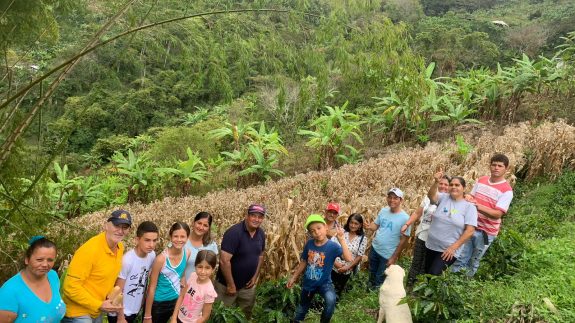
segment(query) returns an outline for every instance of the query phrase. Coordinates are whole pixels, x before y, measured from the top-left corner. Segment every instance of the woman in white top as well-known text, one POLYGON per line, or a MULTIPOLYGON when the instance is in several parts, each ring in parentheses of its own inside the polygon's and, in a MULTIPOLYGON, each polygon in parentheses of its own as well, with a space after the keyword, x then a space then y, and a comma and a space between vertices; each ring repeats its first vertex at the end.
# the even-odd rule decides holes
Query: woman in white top
MULTIPOLYGON (((344 226, 344 238, 352 255, 354 260, 352 262, 348 262, 338 257, 335 261, 331 275, 332 281, 339 299, 351 275, 359 267, 362 257, 365 253, 367 242, 363 227, 363 218, 361 214, 357 213, 353 213, 348 218, 347 222, 344 226)), ((331 240, 339 244, 337 237, 332 237, 331 240)))

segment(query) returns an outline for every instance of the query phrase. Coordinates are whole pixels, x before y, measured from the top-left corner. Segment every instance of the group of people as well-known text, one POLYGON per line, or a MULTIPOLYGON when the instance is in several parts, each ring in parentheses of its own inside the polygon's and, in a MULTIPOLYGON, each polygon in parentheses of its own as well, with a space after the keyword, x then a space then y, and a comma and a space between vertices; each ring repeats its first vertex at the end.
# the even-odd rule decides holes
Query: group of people
MULTIPOLYGON (((159 230, 153 222, 141 222, 136 229, 135 248, 125 253, 122 241, 132 227, 132 215, 123 209, 114 211, 103 225, 103 231, 86 242, 75 253, 65 274, 61 289, 58 275, 52 270, 56 257, 56 245, 45 237, 31 238, 24 260, 25 268, 0 287, 0 322, 44 322, 101 323, 105 314, 111 323, 132 323, 141 312, 143 323, 184 322, 205 322, 209 319, 214 301, 219 299, 227 306, 238 306, 250 320, 255 300, 255 288, 264 259, 266 236, 261 226, 266 216, 265 206, 253 203, 248 208, 244 220, 230 227, 224 234, 219 249, 211 236, 212 215, 207 212, 198 212, 190 226, 183 222, 176 222, 169 228, 169 244, 160 254, 155 253, 159 230)), ((310 214, 304 225, 307 236, 299 261, 286 286, 291 289, 303 275, 300 300, 293 321, 303 322, 315 295, 319 293, 324 300, 321 322, 330 322, 337 300, 345 289, 351 275, 357 271, 368 246, 366 231, 375 231, 369 254, 369 289, 377 289, 384 283, 386 267, 396 263, 407 244, 413 224, 420 221, 416 230, 413 258, 407 281, 408 286, 413 285, 420 274, 438 275, 448 268, 455 272, 464 271, 470 276, 474 275, 484 254, 497 235, 502 217, 507 211, 513 197, 512 188, 504 177, 510 163, 506 155, 496 154, 490 160, 490 175, 478 178, 470 193, 465 194, 466 182, 462 177, 445 175, 441 170, 434 174, 433 183, 417 209, 410 216, 401 207, 405 195, 398 187, 387 191, 387 207, 382 208, 373 222, 356 213, 350 214, 342 228, 339 221, 340 205, 329 202, 323 214, 310 214)))
POLYGON ((218 298, 227 306, 239 306, 250 319, 255 299, 255 287, 262 264, 265 246, 265 233, 260 227, 266 213, 265 206, 254 204, 249 206, 244 220, 228 229, 224 234, 220 249, 211 237, 212 215, 206 211, 196 214, 191 225, 177 221, 168 229, 169 241, 164 251, 156 255, 155 251, 159 236, 158 226, 150 221, 141 222, 137 227, 134 248, 125 253, 123 241, 132 226, 132 216, 127 210, 114 210, 103 225, 103 231, 87 241, 77 249, 62 279, 62 284, 53 268, 57 254, 56 245, 45 237, 35 237, 31 239, 24 258, 25 268, 4 283, 0 290, 0 322, 32 322, 101 323, 105 314, 109 323, 133 323, 142 312, 142 322, 208 322, 214 301, 218 298), (218 273, 213 283, 212 277, 218 263, 218 251, 220 252, 218 273))
POLYGON ((424 274, 439 275, 448 268, 455 272, 464 271, 469 276, 473 276, 477 271, 481 259, 499 232, 502 217, 507 211, 513 197, 512 187, 504 178, 509 166, 509 160, 504 154, 494 154, 490 160, 490 175, 478 178, 470 193, 465 193, 466 181, 460 176, 446 176, 441 169, 433 175, 433 182, 420 206, 410 216, 401 208, 405 194, 398 188, 392 188, 387 193, 387 207, 382 208, 373 222, 356 213, 349 216, 343 230, 336 219, 339 213, 339 206, 334 203, 328 204, 323 216, 316 214, 309 215, 305 224, 309 238, 301 254, 299 263, 287 284, 290 289, 303 273, 301 298, 293 321, 300 322, 304 320, 315 294, 320 294, 324 301, 324 308, 321 315, 321 322, 329 322, 335 310, 337 298, 345 288, 346 283, 361 261, 367 247, 364 231, 375 231, 369 254, 369 275, 368 286, 370 290, 378 290, 385 280, 385 269, 397 262, 408 241, 412 226, 421 220, 415 232, 415 243, 412 262, 407 281, 408 286, 413 286, 418 276, 424 274))
POLYGON ((502 218, 507 212, 513 198, 513 191, 511 185, 505 180, 505 175, 509 167, 509 158, 502 154, 494 154, 489 161, 490 175, 479 177, 469 193, 465 193, 466 181, 461 177, 444 175, 441 170, 434 175, 434 182, 418 208, 414 211, 401 229, 402 233, 406 232, 408 228, 421 218, 421 221, 415 233, 415 244, 413 252, 413 258, 407 281, 408 286, 413 286, 419 274, 425 273, 439 276, 448 266, 452 272, 458 272, 465 271, 469 277, 474 276, 479 267, 480 261, 489 247, 495 239, 499 232, 502 218))

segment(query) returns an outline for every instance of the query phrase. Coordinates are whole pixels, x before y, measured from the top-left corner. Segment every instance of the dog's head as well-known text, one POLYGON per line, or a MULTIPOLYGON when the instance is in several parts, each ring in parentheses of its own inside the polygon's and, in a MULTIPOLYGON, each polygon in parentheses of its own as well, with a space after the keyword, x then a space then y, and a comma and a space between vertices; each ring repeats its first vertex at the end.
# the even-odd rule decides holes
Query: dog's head
POLYGON ((387 276, 394 277, 398 277, 399 279, 403 279, 405 272, 403 268, 398 265, 392 264, 394 265, 390 265, 385 271, 385 275, 387 276))

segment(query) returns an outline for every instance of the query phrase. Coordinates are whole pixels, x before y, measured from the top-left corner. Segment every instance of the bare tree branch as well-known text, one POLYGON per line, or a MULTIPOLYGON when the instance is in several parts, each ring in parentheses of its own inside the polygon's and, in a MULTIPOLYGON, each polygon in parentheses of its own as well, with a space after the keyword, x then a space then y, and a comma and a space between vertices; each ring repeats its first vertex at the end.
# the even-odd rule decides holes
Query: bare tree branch
MULTIPOLYGON (((59 85, 77 64, 82 56, 76 56, 74 59, 70 60, 65 69, 50 85, 48 89, 34 105, 32 109, 18 126, 7 138, 0 149, 0 168, 8 157, 17 140, 28 127, 40 109, 47 98, 49 98, 59 85)), ((120 17, 136 0, 130 0, 112 17, 108 21, 91 39, 88 44, 84 47, 83 52, 92 47, 97 43, 102 35, 112 26, 116 19, 120 17)), ((32 84, 25 88, 31 88, 32 84)))

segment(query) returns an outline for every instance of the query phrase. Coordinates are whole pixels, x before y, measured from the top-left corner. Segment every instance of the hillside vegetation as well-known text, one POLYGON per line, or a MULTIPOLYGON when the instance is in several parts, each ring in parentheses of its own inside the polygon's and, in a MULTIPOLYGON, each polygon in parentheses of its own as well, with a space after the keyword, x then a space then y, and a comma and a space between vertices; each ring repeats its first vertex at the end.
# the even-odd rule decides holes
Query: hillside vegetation
MULTIPOLYGON (((359 212, 373 220, 384 203, 384 197, 389 188, 399 186, 406 194, 404 205, 406 210, 413 210, 419 205, 421 197, 429 189, 431 174, 441 166, 449 174, 460 175, 471 181, 488 172, 488 161, 494 150, 505 153, 511 159, 510 179, 515 182, 515 173, 527 178, 558 175, 567 167, 573 167, 575 138, 575 128, 564 123, 546 123, 539 125, 524 123, 519 125, 506 127, 501 135, 485 132, 480 136, 467 139, 472 148, 464 152, 451 141, 431 144, 424 148, 401 148, 389 149, 385 155, 354 165, 347 165, 337 170, 333 170, 303 174, 258 186, 238 190, 228 189, 210 193, 203 197, 168 198, 145 205, 137 204, 123 206, 134 214, 136 222, 150 220, 159 224, 162 239, 167 237, 166 231, 172 223, 179 220, 188 222, 199 211, 206 210, 214 215, 214 233, 219 240, 227 228, 244 218, 246 208, 249 204, 260 202, 266 205, 270 213, 264 224, 268 237, 266 245, 266 262, 262 272, 265 279, 276 279, 287 274, 296 263, 305 240, 304 221, 308 214, 321 211, 330 200, 341 203, 342 212, 339 221, 344 221, 350 213, 359 212)), ((74 227, 86 228, 93 232, 97 231, 108 216, 109 209, 77 218, 69 225, 54 225, 50 230, 50 236, 62 237, 61 244, 67 246, 61 250, 63 254, 70 253, 82 242, 86 232, 77 232, 74 227)))
MULTIPOLYGON (((572 207, 575 196, 575 173, 571 171, 559 176, 563 169, 573 167, 575 128, 564 123, 546 123, 538 125, 525 123, 507 127, 500 133, 483 132, 481 136, 467 138, 470 149, 463 151, 451 141, 431 144, 424 148, 394 148, 381 156, 355 165, 349 165, 336 170, 309 173, 245 189, 214 192, 203 197, 169 198, 146 205, 136 204, 127 205, 137 221, 152 220, 160 224, 162 241, 165 245, 168 225, 175 220, 188 221, 198 210, 209 210, 215 216, 213 229, 216 239, 220 239, 225 229, 243 218, 246 205, 255 201, 264 201, 270 213, 263 224, 268 236, 265 266, 256 304, 256 321, 288 322, 297 304, 297 290, 284 289, 285 279, 296 264, 305 238, 302 222, 308 214, 323 209, 327 201, 336 200, 342 204, 341 222, 352 212, 361 212, 372 220, 384 203, 383 197, 390 186, 400 186, 406 193, 405 210, 414 210, 428 187, 432 170, 444 166, 449 174, 463 174, 468 181, 488 172, 488 161, 493 149, 504 152, 511 158, 510 180, 522 182, 515 189, 515 199, 504 221, 502 232, 483 261, 476 279, 470 280, 454 275, 439 276, 428 283, 419 282, 409 301, 415 320, 422 322, 435 322, 453 319, 463 322, 491 321, 522 322, 548 321, 553 322, 567 322, 575 318, 575 300, 569 291, 573 286, 575 274, 572 231, 575 218, 572 207), (540 181, 543 175, 557 178, 557 183, 549 184, 540 181)), ((365 293, 367 275, 362 273, 349 283, 355 287, 342 298, 334 317, 333 322, 373 322, 378 309, 377 293, 365 293)), ((70 223, 53 226, 48 234, 57 238, 61 256, 68 259, 75 248, 90 235, 96 232, 107 217, 107 210, 79 217, 70 223)), ((216 306, 213 318, 233 322, 241 322, 241 314, 216 306)), ((399 263, 405 268, 409 268, 409 248, 399 263)), ((320 313, 312 313, 307 322, 318 322, 320 313)))
POLYGON ((276 278, 287 271, 300 242, 284 234, 295 230, 306 213, 319 210, 329 199, 339 200, 347 210, 365 211, 371 217, 381 205, 381 195, 390 185, 402 185, 410 196, 408 207, 415 207, 417 198, 425 189, 427 176, 438 164, 472 179, 485 172, 485 158, 497 149, 513 156, 515 177, 554 176, 573 166, 572 132, 575 60, 575 8, 570 0, 476 0, 472 1, 396 0, 377 1, 347 0, 242 1, 24 0, 0 3, 0 207, 1 265, 6 276, 17 271, 26 240, 40 231, 57 230, 64 255, 71 252, 89 234, 78 228, 97 228, 94 220, 120 204, 145 218, 165 221, 207 208, 218 214, 217 234, 238 219, 248 202, 259 200, 272 206, 270 253, 279 260, 267 265, 266 278, 276 278), (513 140, 497 139, 507 125, 513 140), (159 216, 166 206, 170 217, 159 216), (503 18, 508 26, 492 23, 503 18), (500 146, 487 146, 494 139, 500 146), (530 125, 514 123, 529 120, 530 125), (286 212, 294 217, 279 216, 286 212))
MULTIPOLYGON (((571 233, 575 226, 575 214, 572 209, 575 193, 575 172, 568 172, 554 182, 536 181, 529 183, 522 181, 514 187, 515 197, 498 238, 487 252, 474 279, 467 279, 458 275, 448 274, 432 278, 429 283, 422 279, 408 300, 415 322, 572 322, 575 318, 575 298, 571 292, 575 283, 575 254, 572 247, 575 241, 571 233)), ((365 294, 364 281, 367 277, 361 276, 351 283, 356 287, 342 299, 334 317, 334 322, 373 322, 378 308, 377 293, 365 294)), ((409 268, 409 259, 402 258, 402 266, 409 268)), ((309 322, 318 322, 319 316, 309 322)))
MULTIPOLYGON (((515 197, 500 234, 473 281, 453 274, 421 280, 407 300, 417 322, 575 322, 573 230, 575 186, 575 3, 569 0, 233 0, 0 0, 0 283, 17 272, 29 237, 42 233, 55 240, 59 248, 57 266, 63 270, 77 247, 98 231, 111 210, 122 206, 133 214, 136 223, 149 219, 160 225, 160 247, 165 246, 168 226, 177 219, 189 222, 197 211, 209 211, 215 216, 213 230, 218 241, 229 226, 241 220, 249 203, 264 203, 270 212, 263 225, 268 235, 265 266, 259 283, 255 322, 289 322, 298 300, 298 288, 284 289, 286 276, 296 263, 304 241, 303 221, 308 214, 321 211, 329 200, 342 205, 341 222, 354 211, 373 219, 383 205, 387 189, 398 185, 406 194, 404 209, 414 210, 427 190, 431 174, 440 167, 471 182, 488 172, 488 158, 495 152, 505 153, 512 160, 507 179, 515 185, 515 197)), ((361 272, 337 308, 333 322, 373 322, 378 308, 377 294, 365 292, 365 276, 361 272)), ((239 311, 215 305, 211 322, 244 322, 239 311)), ((400 265, 409 268, 408 249, 400 265)), ((319 320, 317 313, 308 318, 311 323, 319 320)))

